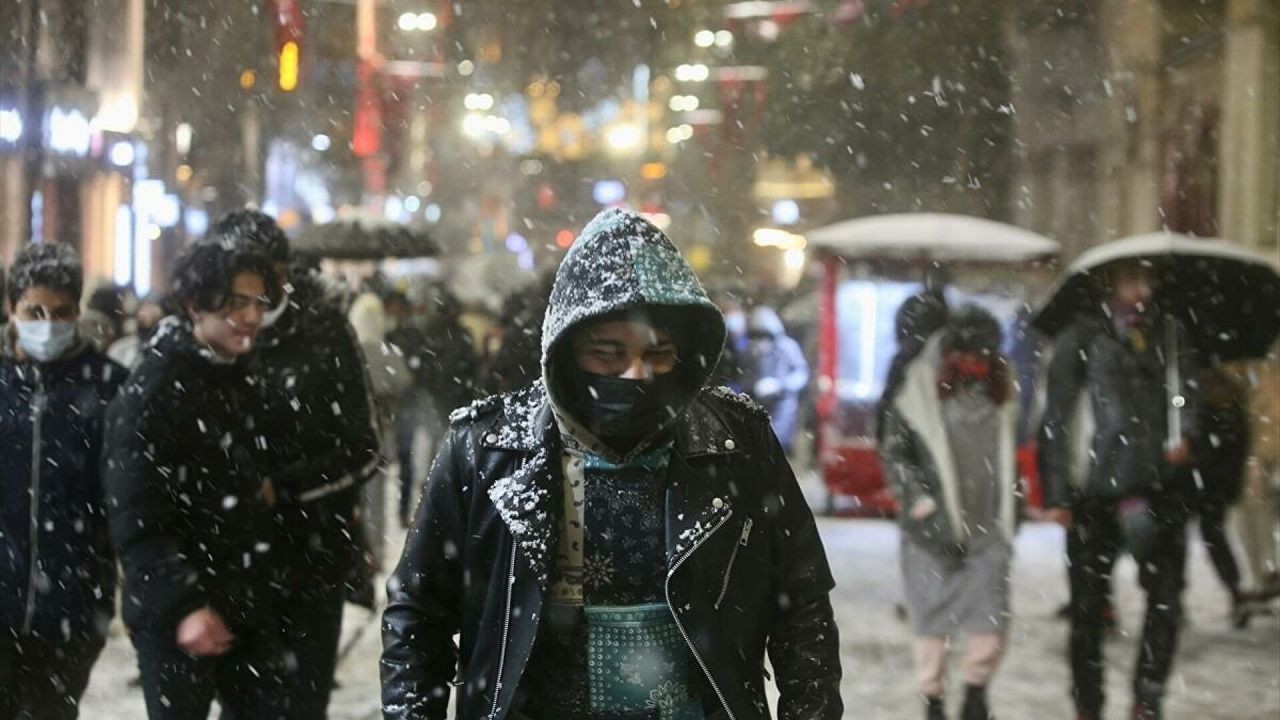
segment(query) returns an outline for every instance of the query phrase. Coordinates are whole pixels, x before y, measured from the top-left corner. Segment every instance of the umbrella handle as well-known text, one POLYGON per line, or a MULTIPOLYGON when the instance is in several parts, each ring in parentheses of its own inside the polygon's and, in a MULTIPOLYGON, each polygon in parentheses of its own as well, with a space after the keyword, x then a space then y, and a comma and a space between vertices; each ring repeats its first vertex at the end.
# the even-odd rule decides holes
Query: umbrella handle
POLYGON ((1172 451, 1182 444, 1182 409, 1187 401, 1182 391, 1178 355, 1179 350, 1178 346, 1177 329, 1171 317, 1166 315, 1164 319, 1166 383, 1168 436, 1166 440, 1166 450, 1172 451))

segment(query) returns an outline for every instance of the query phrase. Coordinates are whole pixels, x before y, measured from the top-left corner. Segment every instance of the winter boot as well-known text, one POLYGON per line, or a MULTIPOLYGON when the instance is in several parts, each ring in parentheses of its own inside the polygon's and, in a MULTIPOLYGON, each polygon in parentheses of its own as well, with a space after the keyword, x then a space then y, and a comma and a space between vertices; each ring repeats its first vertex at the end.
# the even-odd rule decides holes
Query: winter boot
POLYGON ((925 700, 926 704, 926 720, 946 720, 945 705, 943 697, 926 696, 925 700))
POLYGON ((994 720, 988 706, 985 686, 967 685, 960 720, 994 720))

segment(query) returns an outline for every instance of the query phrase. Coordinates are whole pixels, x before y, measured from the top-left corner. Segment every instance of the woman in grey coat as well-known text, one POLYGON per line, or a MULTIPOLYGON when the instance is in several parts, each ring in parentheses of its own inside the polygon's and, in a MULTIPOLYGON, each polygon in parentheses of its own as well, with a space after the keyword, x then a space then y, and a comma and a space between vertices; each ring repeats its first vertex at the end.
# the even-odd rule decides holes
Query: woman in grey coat
POLYGON ((1001 328, 992 315, 972 305, 957 309, 906 370, 902 388, 887 410, 880 451, 886 477, 899 502, 902 533, 901 561, 907 607, 916 638, 914 652, 918 680, 929 720, 944 719, 944 682, 949 642, 955 635, 966 635, 963 674, 967 688, 961 719, 986 720, 990 717, 985 693, 1003 654, 1009 617, 1009 576, 1017 511, 1016 431, 1018 411, 1010 362, 1000 354, 1001 328))

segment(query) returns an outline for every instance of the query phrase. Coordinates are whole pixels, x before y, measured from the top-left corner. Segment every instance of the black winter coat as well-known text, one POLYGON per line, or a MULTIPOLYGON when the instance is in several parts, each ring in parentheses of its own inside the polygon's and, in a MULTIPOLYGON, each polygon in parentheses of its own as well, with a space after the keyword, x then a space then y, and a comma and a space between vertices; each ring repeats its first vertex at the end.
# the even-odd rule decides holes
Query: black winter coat
POLYGON ((1062 507, 1080 498, 1109 499, 1150 493, 1171 478, 1163 455, 1168 431, 1168 408, 1174 397, 1181 398, 1182 436, 1195 438, 1198 393, 1191 387, 1196 376, 1195 356, 1186 329, 1176 324, 1181 351, 1176 359, 1183 387, 1170 394, 1167 388, 1164 352, 1160 331, 1147 331, 1139 342, 1119 336, 1110 320, 1084 317, 1063 331, 1056 339, 1047 379, 1047 400, 1039 438, 1040 465, 1045 507, 1062 507), (1087 433, 1088 427, 1081 427, 1079 411, 1082 399, 1094 430, 1086 459, 1081 457, 1082 439, 1076 433, 1087 433))
MULTIPOLYGON (((507 717, 537 631, 563 501, 558 434, 543 387, 538 383, 519 392, 485 400, 454 414, 449 435, 436 460, 399 566, 388 583, 388 607, 384 616, 383 703, 385 718, 445 718, 451 682, 458 687, 456 718, 507 717)), ((763 411, 750 401, 720 390, 702 392, 677 423, 666 509, 668 565, 666 598, 693 656, 709 678, 708 713, 726 708, 729 718, 767 718, 763 662, 767 650, 777 676, 781 719, 840 718, 838 640, 828 593, 834 584, 812 515, 763 411)))
POLYGON ((269 471, 269 430, 262 425, 264 397, 260 382, 241 364, 215 364, 196 345, 189 325, 168 317, 155 335, 140 364, 108 409, 104 474, 112 538, 124 568, 123 618, 132 631, 171 634, 183 616, 208 604, 235 630, 261 627, 273 580, 271 556, 277 535, 271 511, 260 491, 269 471))
POLYGON ((275 510, 280 532, 279 547, 287 582, 294 587, 335 583, 346 579, 362 560, 355 520, 360 485, 371 478, 381 463, 378 437, 359 344, 342 310, 326 297, 317 279, 300 273, 292 278, 291 306, 274 326, 263 330, 249 368, 264 380, 266 435, 274 466, 271 476, 281 499, 275 510))
POLYGON ((0 360, 0 632, 31 633, 50 639, 104 637, 114 610, 116 571, 108 533, 100 477, 103 419, 109 402, 128 373, 87 344, 65 358, 46 363, 23 362, 7 351, 0 360))

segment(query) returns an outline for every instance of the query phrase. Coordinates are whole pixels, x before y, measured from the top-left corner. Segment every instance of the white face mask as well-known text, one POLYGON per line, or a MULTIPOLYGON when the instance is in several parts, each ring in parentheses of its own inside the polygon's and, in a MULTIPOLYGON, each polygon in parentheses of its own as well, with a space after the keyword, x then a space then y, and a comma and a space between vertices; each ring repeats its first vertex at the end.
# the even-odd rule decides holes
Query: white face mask
POLYGON ((273 307, 264 313, 261 328, 267 328, 272 326, 282 317, 289 307, 290 300, 290 296, 293 290, 293 286, 286 283, 282 289, 281 298, 277 305, 273 307))
POLYGON ((39 362, 47 362, 58 358, 74 345, 76 335, 76 323, 69 321, 49 321, 45 320, 31 321, 17 320, 16 325, 19 345, 27 355, 39 362))

